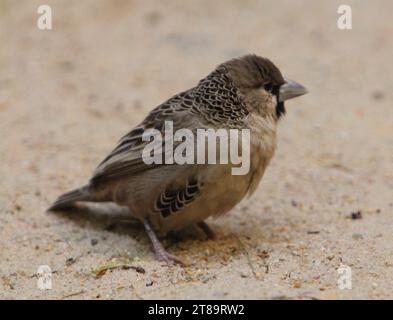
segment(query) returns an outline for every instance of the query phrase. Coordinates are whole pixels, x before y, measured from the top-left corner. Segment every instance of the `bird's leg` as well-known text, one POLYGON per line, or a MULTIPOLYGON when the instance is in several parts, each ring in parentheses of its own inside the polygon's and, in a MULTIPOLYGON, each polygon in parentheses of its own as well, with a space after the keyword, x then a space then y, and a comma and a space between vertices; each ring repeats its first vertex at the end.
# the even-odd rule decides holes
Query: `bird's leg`
POLYGON ((206 235, 208 239, 213 240, 217 238, 215 233, 206 222, 202 221, 198 223, 197 224, 197 225, 206 235))
POLYGON ((160 261, 164 261, 169 264, 170 263, 176 263, 181 265, 185 264, 178 258, 174 255, 171 254, 167 252, 157 237, 155 233, 148 222, 144 220, 144 225, 146 232, 150 239, 153 246, 153 249, 158 260, 160 261))

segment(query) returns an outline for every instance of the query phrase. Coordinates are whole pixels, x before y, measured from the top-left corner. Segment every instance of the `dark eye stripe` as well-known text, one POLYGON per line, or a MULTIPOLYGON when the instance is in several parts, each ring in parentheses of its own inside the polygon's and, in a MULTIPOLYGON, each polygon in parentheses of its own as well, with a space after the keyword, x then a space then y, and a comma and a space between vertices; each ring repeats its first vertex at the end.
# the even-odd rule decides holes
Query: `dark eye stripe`
POLYGON ((266 91, 271 93, 275 95, 278 95, 280 86, 278 85, 274 85, 270 83, 268 83, 263 86, 263 87, 266 91))

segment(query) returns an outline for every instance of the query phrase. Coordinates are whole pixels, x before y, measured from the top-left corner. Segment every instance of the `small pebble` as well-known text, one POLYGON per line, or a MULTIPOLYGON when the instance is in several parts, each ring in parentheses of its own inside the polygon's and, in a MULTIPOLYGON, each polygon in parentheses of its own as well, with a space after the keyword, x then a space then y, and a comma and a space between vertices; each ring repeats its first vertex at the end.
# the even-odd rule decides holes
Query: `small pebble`
POLYGON ((294 288, 301 288, 301 281, 299 280, 294 280, 293 285, 294 288))
POLYGON ((69 266, 75 263, 76 261, 76 259, 72 257, 71 257, 67 259, 66 262, 66 266, 69 266))
POLYGON ((146 287, 148 287, 152 286, 154 282, 152 281, 154 280, 150 280, 146 283, 146 287))
POLYGON ((359 209, 358 211, 354 212, 351 213, 351 219, 354 220, 362 219, 362 213, 359 209))
POLYGON ((298 205, 298 204, 295 200, 291 200, 291 204, 293 207, 297 207, 298 205))
POLYGON ((98 244, 98 240, 96 239, 91 239, 91 245, 94 246, 98 244))
POLYGON ((385 93, 383 91, 377 90, 373 92, 372 95, 373 99, 378 100, 383 100, 385 97, 385 93))
POLYGON ((264 259, 269 258, 269 256, 270 256, 268 251, 266 250, 261 250, 263 251, 259 251, 257 255, 261 258, 264 259))
POLYGON ((359 233, 354 233, 352 236, 353 239, 358 240, 363 239, 363 235, 359 233))

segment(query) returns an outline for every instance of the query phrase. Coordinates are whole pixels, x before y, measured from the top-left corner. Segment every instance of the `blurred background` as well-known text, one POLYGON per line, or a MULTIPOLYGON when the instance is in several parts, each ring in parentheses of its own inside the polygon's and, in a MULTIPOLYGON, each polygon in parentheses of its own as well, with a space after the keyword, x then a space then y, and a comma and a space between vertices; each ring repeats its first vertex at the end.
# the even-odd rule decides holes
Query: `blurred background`
POLYGON ((0 289, 0 297, 64 298, 73 293, 79 298, 273 298, 281 296, 293 298, 393 298, 390 286, 393 250, 393 117, 392 108, 393 76, 392 53, 393 45, 392 0, 349 0, 344 2, 352 8, 352 30, 341 30, 337 27, 339 0, 184 1, 77 0, 0 0, 0 217, 0 289), (168 275, 153 258, 145 238, 91 227, 88 221, 81 226, 45 213, 45 209, 59 194, 85 183, 96 166, 113 147, 118 139, 146 116, 148 111, 173 95, 194 86, 221 62, 248 53, 254 53, 271 59, 285 76, 306 85, 310 94, 287 103, 287 116, 280 122, 278 150, 261 186, 253 197, 212 225, 220 234, 219 247, 192 239, 173 246, 179 255, 197 262, 197 267, 175 271, 168 275), (114 272, 97 282, 89 276, 90 269, 114 256, 126 255, 139 258, 149 272, 143 276, 127 271, 114 272), (57 271, 58 286, 47 292, 38 291, 31 276, 41 264, 47 264, 57 271), (337 268, 343 263, 353 268, 353 290, 337 290, 337 268), (37 29, 38 5, 47 4, 52 8, 52 30, 37 29), (234 248, 237 253, 228 258, 216 251, 230 252, 234 248), (358 222, 351 218, 359 210, 362 214, 358 222), (238 247, 239 239, 245 243, 246 253, 238 247), (125 282, 134 286, 133 290, 123 288, 125 282), (99 245, 91 245, 93 239, 100 239, 99 245), (69 258, 75 258, 76 263, 66 264, 69 258), (154 286, 145 286, 152 279, 154 286), (260 252, 268 252, 263 259, 260 252))

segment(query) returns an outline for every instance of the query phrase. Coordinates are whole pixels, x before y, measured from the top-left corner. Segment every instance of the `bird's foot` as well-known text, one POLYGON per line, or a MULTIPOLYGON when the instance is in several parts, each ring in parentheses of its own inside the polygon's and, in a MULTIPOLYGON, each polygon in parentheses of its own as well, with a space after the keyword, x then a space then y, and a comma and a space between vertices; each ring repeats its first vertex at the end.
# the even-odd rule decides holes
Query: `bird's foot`
POLYGON ((164 261, 168 264, 179 264, 184 266, 185 265, 183 261, 174 255, 167 252, 161 243, 153 230, 147 221, 145 221, 144 224, 146 232, 150 239, 157 259, 160 261, 164 261))
POLYGON ((158 249, 154 248, 156 257, 159 261, 163 261, 167 263, 168 264, 178 264, 184 266, 185 264, 183 261, 176 256, 168 252, 161 246, 162 247, 157 250, 158 249))
POLYGON ((202 221, 198 223, 197 224, 197 225, 206 235, 209 240, 215 240, 217 237, 215 233, 206 222, 202 221))

